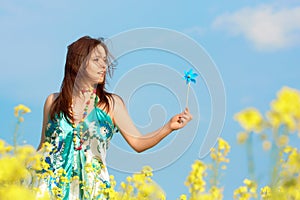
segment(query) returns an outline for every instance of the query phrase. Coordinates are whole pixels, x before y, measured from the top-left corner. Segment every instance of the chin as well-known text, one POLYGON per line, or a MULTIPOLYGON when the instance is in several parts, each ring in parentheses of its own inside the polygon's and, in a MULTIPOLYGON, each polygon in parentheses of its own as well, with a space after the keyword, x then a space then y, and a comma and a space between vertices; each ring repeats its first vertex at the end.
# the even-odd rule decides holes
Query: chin
POLYGON ((104 82, 104 80, 102 79, 100 80, 98 80, 97 84, 103 84, 104 82))

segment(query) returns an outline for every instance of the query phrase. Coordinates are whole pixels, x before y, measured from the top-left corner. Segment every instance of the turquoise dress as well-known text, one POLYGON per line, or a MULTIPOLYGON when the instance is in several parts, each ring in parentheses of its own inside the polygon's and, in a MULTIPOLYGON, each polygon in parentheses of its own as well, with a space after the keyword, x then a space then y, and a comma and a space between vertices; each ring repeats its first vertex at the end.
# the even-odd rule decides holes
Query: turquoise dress
MULTIPOLYGON (((62 115, 48 122, 45 133, 46 141, 50 143, 50 149, 45 154, 45 161, 48 165, 49 169, 43 171, 44 175, 39 182, 39 187, 40 191, 49 191, 52 199, 75 200, 106 199, 110 198, 102 194, 106 188, 110 188, 110 182, 105 160, 106 156, 106 152, 109 145, 109 142, 113 135, 117 130, 112 121, 109 115, 98 107, 95 106, 91 112, 86 117, 82 123, 75 128, 79 134, 79 126, 83 126, 82 133, 83 133, 82 137, 83 141, 81 150, 76 150, 73 143, 74 129, 72 125, 62 115)), ((77 134, 77 142, 79 143, 79 136, 77 134)), ((78 148, 79 144, 75 145, 78 148)))

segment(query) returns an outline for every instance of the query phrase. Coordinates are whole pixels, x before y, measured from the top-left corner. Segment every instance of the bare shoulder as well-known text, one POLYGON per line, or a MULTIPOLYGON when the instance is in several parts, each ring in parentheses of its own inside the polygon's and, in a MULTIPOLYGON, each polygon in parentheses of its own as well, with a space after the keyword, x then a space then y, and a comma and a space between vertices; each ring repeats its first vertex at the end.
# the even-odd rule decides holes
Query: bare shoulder
POLYGON ((125 105, 123 100, 120 96, 116 94, 112 94, 112 101, 113 101, 111 105, 113 105, 113 108, 120 107, 120 106, 124 106, 125 105))
POLYGON ((51 106, 57 97, 58 97, 59 93, 54 93, 50 94, 46 99, 45 104, 44 106, 46 110, 47 109, 48 110, 51 106))
POLYGON ((121 112, 119 111, 124 110, 125 106, 125 105, 122 98, 118 95, 116 94, 112 94, 110 99, 109 102, 110 106, 111 104, 110 109, 110 113, 109 113, 112 119, 114 124, 115 124, 115 116, 116 116, 121 112))

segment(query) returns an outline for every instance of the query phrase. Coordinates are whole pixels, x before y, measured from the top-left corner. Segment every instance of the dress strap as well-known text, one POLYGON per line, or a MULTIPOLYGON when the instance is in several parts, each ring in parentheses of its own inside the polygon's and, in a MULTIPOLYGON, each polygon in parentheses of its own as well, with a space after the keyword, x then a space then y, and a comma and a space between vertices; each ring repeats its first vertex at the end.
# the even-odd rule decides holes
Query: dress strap
POLYGON ((99 98, 97 94, 96 95, 94 103, 94 107, 97 107, 99 100, 99 98))

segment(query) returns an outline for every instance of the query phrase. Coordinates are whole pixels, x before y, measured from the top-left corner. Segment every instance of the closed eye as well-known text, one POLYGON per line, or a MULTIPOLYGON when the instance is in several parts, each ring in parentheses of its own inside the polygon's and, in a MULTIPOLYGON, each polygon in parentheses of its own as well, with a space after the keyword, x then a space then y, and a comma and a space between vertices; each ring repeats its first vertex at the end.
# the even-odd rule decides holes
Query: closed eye
POLYGON ((102 61, 106 63, 107 61, 106 57, 102 59, 101 58, 94 58, 93 61, 97 62, 101 59, 102 61))

